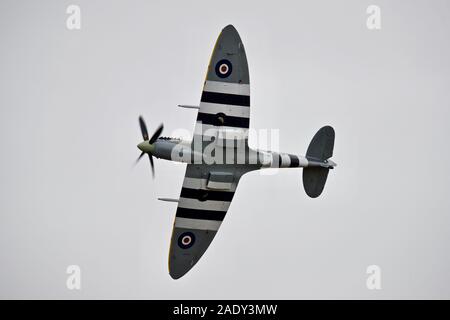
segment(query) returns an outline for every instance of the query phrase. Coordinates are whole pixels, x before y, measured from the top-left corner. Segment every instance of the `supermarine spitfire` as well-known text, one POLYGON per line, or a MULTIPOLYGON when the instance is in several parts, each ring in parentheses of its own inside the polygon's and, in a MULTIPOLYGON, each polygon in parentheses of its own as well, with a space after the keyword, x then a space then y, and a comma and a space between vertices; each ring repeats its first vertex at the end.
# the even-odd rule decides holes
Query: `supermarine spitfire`
POLYGON ((144 120, 140 116, 139 123, 144 141, 137 145, 142 152, 138 160, 146 154, 149 156, 152 172, 154 173, 153 157, 187 163, 185 176, 179 199, 160 199, 162 200, 178 202, 171 240, 169 256, 169 272, 172 278, 177 279, 183 276, 197 263, 209 246, 221 225, 227 212, 241 177, 248 172, 265 168, 303 168, 303 186, 308 196, 315 198, 322 193, 329 171, 337 165, 331 159, 333 152, 335 134, 333 128, 329 126, 322 127, 314 136, 304 156, 253 149, 248 146, 248 137, 250 114, 250 97, 249 74, 246 54, 239 34, 232 25, 227 25, 219 35, 210 60, 199 106, 181 106, 198 109, 197 119, 192 141, 185 141, 178 139, 161 137, 163 126, 162 124, 150 138, 144 120))

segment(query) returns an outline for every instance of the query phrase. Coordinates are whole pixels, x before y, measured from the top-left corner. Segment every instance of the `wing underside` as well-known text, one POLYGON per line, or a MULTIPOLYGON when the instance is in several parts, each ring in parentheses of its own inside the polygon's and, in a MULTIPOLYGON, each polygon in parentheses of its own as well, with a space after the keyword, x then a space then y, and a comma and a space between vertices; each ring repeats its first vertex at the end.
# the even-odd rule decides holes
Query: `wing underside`
POLYGON ((244 139, 248 136, 248 132, 250 117, 250 94, 248 65, 245 50, 243 44, 239 35, 234 27, 230 25, 223 29, 218 38, 211 57, 202 93, 196 122, 194 139, 204 135, 209 136, 214 135, 216 131, 229 132, 244 139))
POLYGON ((225 166, 219 167, 204 165, 189 164, 186 169, 186 173, 180 195, 171 241, 169 257, 169 271, 171 276, 175 279, 179 278, 192 268, 201 257, 212 241, 225 217, 234 195, 239 179, 239 172, 229 171, 225 166))

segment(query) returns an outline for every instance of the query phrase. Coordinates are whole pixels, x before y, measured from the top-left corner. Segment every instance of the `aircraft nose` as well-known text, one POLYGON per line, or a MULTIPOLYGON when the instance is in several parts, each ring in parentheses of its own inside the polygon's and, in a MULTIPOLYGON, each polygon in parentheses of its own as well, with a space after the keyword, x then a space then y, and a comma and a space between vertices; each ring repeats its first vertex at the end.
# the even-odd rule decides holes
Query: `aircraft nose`
POLYGON ((154 149, 155 149, 154 144, 150 144, 148 140, 142 142, 137 145, 138 149, 142 151, 142 152, 149 153, 153 153, 154 149))
POLYGON ((147 144, 149 143, 145 141, 143 142, 142 142, 137 145, 138 149, 144 152, 145 152, 145 149, 144 144, 147 143, 147 144))

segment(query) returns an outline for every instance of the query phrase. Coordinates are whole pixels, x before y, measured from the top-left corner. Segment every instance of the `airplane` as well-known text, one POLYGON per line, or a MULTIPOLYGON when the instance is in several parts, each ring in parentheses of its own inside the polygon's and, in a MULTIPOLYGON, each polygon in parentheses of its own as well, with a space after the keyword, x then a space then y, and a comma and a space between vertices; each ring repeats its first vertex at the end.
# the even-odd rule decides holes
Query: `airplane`
POLYGON ((253 149, 248 144, 248 138, 250 114, 250 99, 249 72, 245 50, 238 32, 232 25, 228 25, 221 32, 214 47, 207 71, 199 106, 183 105, 179 106, 198 110, 192 141, 160 136, 164 126, 162 123, 150 138, 144 119, 140 115, 139 123, 143 139, 137 146, 141 153, 137 161, 147 154, 150 162, 152 173, 154 178, 154 164, 153 157, 166 160, 187 163, 185 175, 179 199, 158 198, 164 201, 172 201, 178 203, 171 239, 169 255, 169 274, 174 279, 178 279, 185 275, 199 260, 208 248, 220 227, 228 210, 241 177, 246 173, 265 168, 303 168, 303 186, 308 197, 316 198, 322 193, 330 169, 337 165, 330 159, 333 153, 335 133, 331 126, 324 126, 314 135, 304 156, 253 149))

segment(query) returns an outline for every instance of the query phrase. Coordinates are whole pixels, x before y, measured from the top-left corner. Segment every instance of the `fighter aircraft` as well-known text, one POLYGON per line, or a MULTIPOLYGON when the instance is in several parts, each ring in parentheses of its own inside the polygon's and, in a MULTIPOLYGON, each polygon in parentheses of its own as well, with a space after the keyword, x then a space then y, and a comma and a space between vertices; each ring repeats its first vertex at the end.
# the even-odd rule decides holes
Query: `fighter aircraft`
POLYGON ((329 171, 337 165, 329 159, 333 153, 335 133, 332 127, 324 126, 314 136, 304 156, 253 149, 248 144, 248 137, 250 118, 250 99, 249 72, 245 50, 238 32, 232 25, 228 25, 221 32, 216 42, 207 71, 199 106, 179 105, 183 107, 198 109, 197 118, 192 141, 187 141, 161 136, 163 127, 162 123, 150 138, 143 117, 138 117, 143 141, 137 145, 142 152, 138 159, 148 154, 153 175, 154 167, 153 157, 173 161, 187 163, 185 175, 179 199, 159 199, 178 203, 171 240, 169 256, 169 274, 175 280, 184 275, 198 262, 209 246, 220 227, 228 210, 241 177, 248 172, 265 168, 303 168, 303 186, 308 196, 315 198, 322 193, 329 171))

